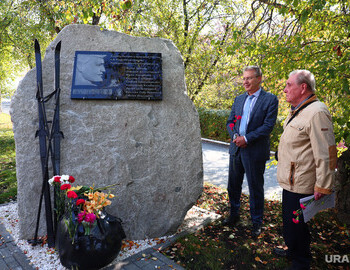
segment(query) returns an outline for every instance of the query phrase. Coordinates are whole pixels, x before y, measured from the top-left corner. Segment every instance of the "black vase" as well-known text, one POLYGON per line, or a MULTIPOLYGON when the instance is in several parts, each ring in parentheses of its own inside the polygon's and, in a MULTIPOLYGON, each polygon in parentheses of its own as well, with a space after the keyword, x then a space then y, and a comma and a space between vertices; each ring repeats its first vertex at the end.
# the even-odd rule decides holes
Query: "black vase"
POLYGON ((69 235, 65 221, 68 217, 63 217, 58 224, 57 228, 56 243, 56 247, 59 253, 60 260, 62 265, 67 268, 72 269, 90 270, 102 268, 112 262, 118 255, 121 249, 122 241, 126 236, 122 227, 120 219, 106 213, 103 213, 100 218, 97 219, 97 225, 91 230, 90 235, 84 235, 84 230, 82 225, 78 225, 77 231, 74 236, 74 241, 69 235))

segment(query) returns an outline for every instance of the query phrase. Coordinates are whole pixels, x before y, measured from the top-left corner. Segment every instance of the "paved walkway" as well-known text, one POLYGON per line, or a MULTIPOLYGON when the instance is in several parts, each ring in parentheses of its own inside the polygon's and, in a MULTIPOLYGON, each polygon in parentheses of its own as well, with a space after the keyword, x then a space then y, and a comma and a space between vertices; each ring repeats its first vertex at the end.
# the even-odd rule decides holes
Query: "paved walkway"
POLYGON ((10 100, 8 99, 2 99, 2 101, 0 105, 3 113, 9 114, 10 104, 10 100))
POLYGON ((0 223, 0 269, 3 270, 22 270, 20 269, 29 270, 35 269, 29 264, 30 262, 27 257, 22 251, 14 242, 14 240, 9 232, 7 231, 2 223, 0 223))
MULTIPOLYGON (((228 152, 229 144, 205 139, 202 139, 203 159, 204 177, 204 181, 208 182, 226 189, 227 187, 228 174, 229 156, 228 152)), ((277 168, 274 164, 267 169, 266 168, 264 176, 265 184, 264 182, 265 198, 269 199, 281 200, 282 193, 282 189, 279 185, 276 178, 277 168)), ((242 189, 243 193, 249 194, 248 186, 246 178, 244 178, 242 189)))

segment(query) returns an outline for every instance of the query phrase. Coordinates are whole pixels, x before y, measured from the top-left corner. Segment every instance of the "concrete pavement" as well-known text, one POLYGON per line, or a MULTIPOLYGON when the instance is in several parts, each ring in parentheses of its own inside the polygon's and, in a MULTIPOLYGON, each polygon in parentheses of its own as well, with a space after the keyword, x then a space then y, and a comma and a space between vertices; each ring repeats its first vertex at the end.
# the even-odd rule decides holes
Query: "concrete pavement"
MULTIPOLYGON (((226 189, 227 187, 229 156, 228 152, 229 144, 205 139, 202 139, 203 159, 204 181, 208 182, 226 189)), ((277 168, 274 164, 271 167, 265 170, 264 179, 265 198, 273 200, 281 200, 282 193, 282 189, 279 185, 277 181, 276 174, 277 168)), ((247 181, 245 176, 243 183, 242 192, 248 194, 249 194, 248 186, 247 181)))
POLYGON ((10 100, 8 99, 3 99, 0 105, 1 105, 1 109, 3 113, 9 114, 10 104, 10 100))

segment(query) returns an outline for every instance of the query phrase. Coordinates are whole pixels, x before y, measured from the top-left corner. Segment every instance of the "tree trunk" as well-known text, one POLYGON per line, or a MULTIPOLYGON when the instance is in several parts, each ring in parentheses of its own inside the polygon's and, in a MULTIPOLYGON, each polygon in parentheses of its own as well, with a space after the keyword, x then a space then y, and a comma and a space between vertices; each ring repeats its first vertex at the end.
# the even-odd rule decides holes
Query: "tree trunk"
POLYGON ((340 223, 350 225, 350 150, 348 149, 347 151, 343 152, 342 156, 338 160, 338 169, 335 175, 336 189, 336 203, 337 217, 340 223))

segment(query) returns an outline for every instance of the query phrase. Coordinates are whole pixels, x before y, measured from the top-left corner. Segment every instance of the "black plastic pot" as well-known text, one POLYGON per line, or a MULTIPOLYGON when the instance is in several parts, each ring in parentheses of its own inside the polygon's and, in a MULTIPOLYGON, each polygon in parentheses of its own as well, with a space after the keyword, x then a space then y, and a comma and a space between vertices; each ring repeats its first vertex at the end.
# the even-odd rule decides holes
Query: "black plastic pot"
POLYGON ((60 260, 62 265, 67 268, 72 269, 90 270, 102 268, 112 262, 118 255, 121 249, 122 241, 126 236, 122 227, 120 219, 106 213, 97 220, 97 225, 91 230, 90 235, 84 235, 84 230, 82 225, 79 225, 76 233, 74 237, 74 243, 70 237, 65 222, 66 217, 63 217, 58 224, 56 239, 56 247, 59 253, 60 260))

